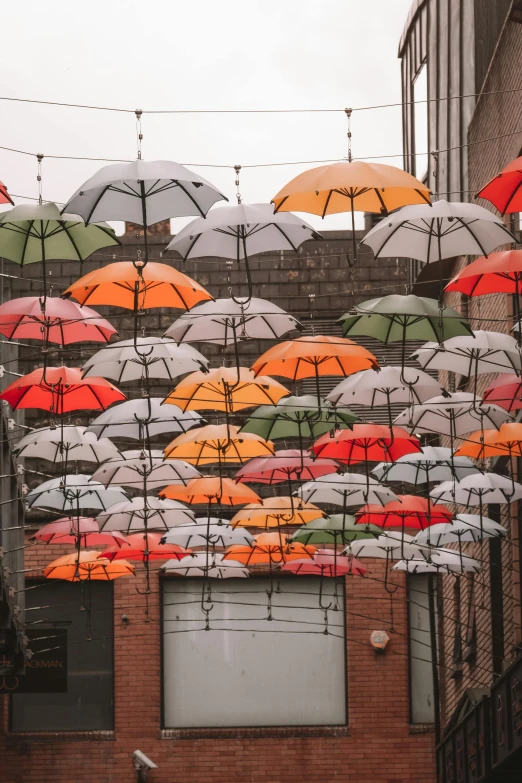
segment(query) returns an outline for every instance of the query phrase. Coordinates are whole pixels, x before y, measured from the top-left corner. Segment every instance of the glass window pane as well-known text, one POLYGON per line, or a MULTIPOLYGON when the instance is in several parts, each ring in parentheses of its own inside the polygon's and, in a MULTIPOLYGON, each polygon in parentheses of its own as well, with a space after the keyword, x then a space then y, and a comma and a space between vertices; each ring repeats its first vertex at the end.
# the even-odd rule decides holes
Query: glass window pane
POLYGON ((427 66, 424 64, 415 79, 413 86, 414 114, 414 146, 416 154, 415 157, 415 175, 419 180, 424 180, 428 172, 428 105, 426 102, 428 97, 427 90, 427 66))
POLYGON ((429 584, 428 575, 408 575, 410 666, 410 685, 411 719, 412 723, 433 723, 434 717, 433 679, 432 674, 428 600, 428 588, 429 584))

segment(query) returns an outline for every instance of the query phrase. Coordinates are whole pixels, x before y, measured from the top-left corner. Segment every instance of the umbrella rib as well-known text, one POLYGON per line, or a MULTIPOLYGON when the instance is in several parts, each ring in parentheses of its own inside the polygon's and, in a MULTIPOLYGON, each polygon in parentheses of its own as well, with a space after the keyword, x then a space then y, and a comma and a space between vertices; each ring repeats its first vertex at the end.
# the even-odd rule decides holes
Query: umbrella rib
POLYGON ((176 182, 178 186, 182 189, 185 194, 190 200, 194 205, 198 211, 199 214, 204 218, 205 216, 198 203, 188 191, 185 187, 185 186, 181 184, 181 182, 173 180, 173 183, 176 182))
MULTIPOLYGON (((89 223, 99 203, 106 193, 110 188, 110 186, 104 186, 101 191, 97 198, 96 198, 92 207, 89 213, 86 222, 85 220, 86 225, 89 223)), ((64 209, 61 213, 63 214, 64 209)))
POLYGON ((511 204, 515 196, 519 190, 522 186, 522 177, 521 179, 512 192, 507 201, 502 211, 501 212, 502 217, 504 217, 510 204, 511 204))

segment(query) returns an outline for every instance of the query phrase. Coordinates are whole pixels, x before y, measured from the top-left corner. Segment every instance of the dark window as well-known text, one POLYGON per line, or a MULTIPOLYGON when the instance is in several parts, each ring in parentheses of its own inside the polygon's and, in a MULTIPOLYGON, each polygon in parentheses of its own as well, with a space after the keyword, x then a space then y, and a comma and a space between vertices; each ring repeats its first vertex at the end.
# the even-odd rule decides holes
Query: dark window
MULTIPOLYGON (((10 730, 24 732, 109 730, 113 728, 113 592, 111 583, 93 582, 88 585, 49 581, 41 583, 28 582, 26 596, 28 629, 36 630, 40 621, 43 630, 41 637, 49 634, 47 649, 67 642, 67 693, 18 693, 11 696, 10 730)), ((39 639, 40 650, 43 642, 39 639)))
MULTIPOLYGON (((502 673, 504 666, 504 618, 502 572, 502 539, 496 537, 489 539, 490 583, 491 630, 493 676, 497 677, 502 673)), ((489 516, 494 520, 501 523, 500 506, 496 505, 489 505, 489 516)))

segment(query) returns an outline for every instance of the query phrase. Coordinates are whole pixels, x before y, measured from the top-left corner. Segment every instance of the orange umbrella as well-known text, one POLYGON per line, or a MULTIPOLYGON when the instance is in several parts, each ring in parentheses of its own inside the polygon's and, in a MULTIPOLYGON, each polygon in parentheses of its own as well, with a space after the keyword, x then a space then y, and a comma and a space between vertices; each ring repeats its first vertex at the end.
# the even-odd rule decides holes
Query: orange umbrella
POLYGON ((248 503, 260 502, 259 496, 251 489, 228 478, 222 477, 205 476, 191 480, 187 485, 172 485, 167 487, 160 492, 161 497, 178 500, 190 504, 199 504, 242 505, 248 503))
POLYGON ((491 430, 477 431, 467 436, 466 441, 455 451, 455 455, 469 456, 478 459, 482 459, 492 456, 522 456, 522 424, 517 422, 506 422, 500 426, 499 430, 491 430))
POLYGON ((262 527, 266 529, 272 527, 278 527, 282 525, 304 525, 311 521, 327 516, 322 510, 313 504, 289 497, 276 496, 263 499, 260 504, 250 504, 236 513, 231 522, 231 526, 254 527, 262 527))
POLYGON ((116 305, 136 311, 159 307, 168 307, 188 310, 201 301, 214 299, 201 285, 177 270, 167 265, 149 261, 145 266, 138 266, 131 262, 123 261, 106 265, 89 273, 74 283, 64 292, 63 296, 71 296, 81 304, 116 305))
POLYGON ((368 350, 346 338, 319 335, 303 337, 274 346, 264 353, 252 366, 256 376, 263 372, 296 380, 316 376, 317 398, 320 398, 319 375, 347 376, 362 370, 379 368, 377 360, 368 350))
POLYGON ((257 378, 252 370, 244 367, 234 368, 221 367, 206 373, 198 371, 186 376, 167 397, 164 402, 176 405, 184 411, 191 410, 217 410, 231 413, 250 407, 266 404, 276 404, 283 397, 289 395, 289 391, 279 383, 271 378, 262 376, 257 378))
POLYGON ((180 435, 171 442, 165 449, 165 457, 169 459, 178 459, 186 461, 197 466, 217 463, 221 464, 244 463, 254 457, 266 456, 274 453, 274 444, 253 433, 240 433, 238 426, 225 425, 209 425, 195 429, 180 435))
POLYGON ((284 186, 271 201, 275 206, 275 212, 284 211, 306 212, 324 217, 329 214, 334 214, 350 211, 352 216, 354 260, 356 257, 355 220, 354 211, 379 213, 385 215, 400 207, 411 204, 430 203, 430 190, 420 181, 407 172, 390 165, 351 160, 351 152, 348 160, 314 168, 300 174, 284 186))
POLYGON ((120 560, 113 562, 105 558, 100 558, 100 552, 94 551, 84 551, 63 556, 50 563, 44 570, 44 576, 48 579, 59 579, 72 582, 91 580, 100 581, 113 580, 125 576, 134 575, 134 566, 125 560, 120 560))
POLYGON ((239 545, 231 545, 227 549, 223 559, 237 560, 245 565, 277 565, 298 559, 308 558, 313 559, 316 547, 295 542, 288 543, 288 537, 279 533, 262 533, 255 537, 253 546, 239 545))

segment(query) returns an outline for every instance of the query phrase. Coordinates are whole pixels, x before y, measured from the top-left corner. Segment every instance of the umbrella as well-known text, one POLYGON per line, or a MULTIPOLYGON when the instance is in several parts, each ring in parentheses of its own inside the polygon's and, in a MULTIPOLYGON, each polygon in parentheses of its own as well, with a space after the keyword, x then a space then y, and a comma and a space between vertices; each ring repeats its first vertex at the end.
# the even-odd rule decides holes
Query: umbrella
POLYGON ((165 573, 173 573, 187 577, 197 577, 204 576, 208 578, 218 579, 235 578, 245 578, 249 577, 249 571, 242 562, 228 558, 223 555, 216 553, 199 553, 177 560, 170 560, 162 566, 161 570, 165 573))
POLYGON ((444 573, 448 574, 479 573, 482 569, 481 564, 476 560, 470 557, 456 553, 451 550, 440 550, 431 554, 429 562, 421 558, 414 558, 406 561, 401 560, 391 568, 394 571, 405 571, 412 574, 444 573))
POLYGON ((501 374, 490 383, 484 392, 483 397, 483 401, 497 405, 511 413, 522 409, 522 379, 515 377, 510 374, 501 374))
POLYGON ((411 358, 417 360, 423 369, 438 370, 445 370, 463 375, 468 377, 480 374, 499 372, 520 374, 522 365, 519 348, 515 339, 503 333, 479 330, 475 332, 473 336, 459 336, 445 340, 442 344, 431 342, 424 345, 412 354, 411 358))
POLYGON ((250 545, 254 542, 253 536, 245 529, 235 529, 225 520, 209 516, 208 520, 196 520, 196 524, 178 526, 164 534, 161 540, 161 544, 176 544, 183 547, 214 547, 218 546, 225 547, 235 544, 250 545))
POLYGON ((496 428, 505 421, 510 418, 508 413, 497 406, 483 404, 480 398, 471 393, 465 392, 456 392, 442 396, 435 397, 420 405, 414 405, 406 409, 396 418, 394 423, 419 434, 430 434, 445 435, 453 439, 471 432, 478 427, 488 426, 496 428))
POLYGON ((125 491, 120 487, 112 487, 108 490, 100 483, 93 480, 90 476, 83 474, 74 474, 44 482, 27 494, 25 501, 30 509, 42 507, 70 513, 86 509, 99 510, 104 511, 114 504, 126 501, 128 497, 125 491))
POLYGON ((152 496, 135 497, 130 500, 115 503, 98 515, 97 520, 102 531, 122 530, 126 533, 155 530, 166 531, 175 526, 192 523, 194 519, 194 513, 181 503, 168 499, 162 499, 152 496))
POLYGON ((180 254, 184 260, 210 257, 232 259, 239 265, 242 260, 245 266, 248 284, 248 298, 252 293, 252 284, 248 262, 249 258, 260 253, 290 251, 296 253, 300 245, 307 240, 320 238, 316 231, 300 218, 290 213, 274 214, 274 207, 269 204, 239 204, 219 207, 211 211, 206 218, 197 218, 182 229, 167 246, 167 250, 174 250, 180 254))
POLYGON ((243 464, 252 458, 273 454, 274 448, 273 444, 254 434, 248 433, 240 433, 238 426, 226 425, 209 425, 192 430, 176 437, 165 449, 165 458, 170 459, 182 459, 196 466, 214 464, 225 465, 237 463, 243 464))
POLYGON ((242 467, 235 475, 236 481, 266 484, 270 485, 287 481, 290 487, 292 480, 299 481, 311 481, 327 474, 330 475, 339 471, 339 465, 332 460, 322 459, 313 459, 309 452, 296 449, 288 449, 274 452, 270 457, 260 457, 252 460, 242 467))
POLYGON ((371 538, 357 540, 353 541, 345 551, 358 558, 362 557, 379 558, 386 559, 387 561, 408 558, 422 558, 423 549, 418 545, 414 543, 414 538, 402 532, 398 533, 388 532, 376 538, 371 538))
POLYGON ((87 431, 85 426, 63 425, 59 427, 46 427, 34 430, 20 440, 13 448, 13 452, 17 457, 45 459, 54 463, 67 463, 71 461, 83 461, 99 463, 119 455, 117 447, 108 438, 97 439, 93 433, 87 431))
POLYGON ((402 482, 417 485, 427 484, 449 480, 453 478, 459 480, 467 475, 478 474, 478 470, 466 456, 454 456, 450 448, 429 446, 424 446, 420 452, 400 457, 394 464, 380 463, 371 471, 379 481, 387 481, 402 482))
POLYGON ((508 531, 500 524, 486 517, 472 514, 459 514, 449 523, 442 523, 436 524, 427 529, 421 531, 415 536, 414 541, 420 544, 429 544, 434 547, 454 543, 472 542, 476 543, 485 538, 504 537, 508 531))
POLYGON ((211 300, 212 296, 198 283, 168 265, 149 261, 146 266, 128 261, 122 261, 105 265, 89 273, 75 282, 64 292, 63 296, 75 298, 80 304, 112 305, 117 302, 118 306, 138 312, 145 309, 160 307, 168 307, 186 310, 203 300, 211 300))
POLYGON ((116 457, 111 458, 98 468, 93 475, 93 479, 99 481, 105 486, 111 486, 115 484, 146 490, 157 489, 172 484, 180 483, 186 484, 192 479, 199 477, 199 472, 190 464, 181 460, 164 460, 162 450, 144 450, 124 451, 116 457))
MULTIPOLYGON (((456 458, 471 457, 478 460, 482 460, 494 456, 506 456, 513 448, 513 452, 517 447, 520 452, 520 438, 517 437, 506 444, 502 444, 498 443, 499 430, 487 429, 482 429, 467 435, 465 440, 455 451, 456 458)), ((518 424, 511 424, 511 426, 520 427, 518 424)), ((509 424, 504 424, 500 427, 510 426, 509 424)))
POLYGON ((304 500, 316 503, 324 503, 342 506, 359 506, 365 503, 375 503, 383 506, 396 499, 396 495, 389 489, 374 479, 358 473, 345 473, 337 476, 322 476, 299 487, 296 494, 304 500))
POLYGON ((501 504, 514 502, 522 498, 522 485, 505 476, 493 473, 484 473, 477 476, 469 476, 456 483, 450 482, 444 482, 431 490, 430 496, 435 502, 440 501, 460 504, 470 506, 478 506, 482 508, 483 504, 501 504))
POLYGON ((379 505, 367 504, 357 511, 355 515, 358 524, 373 524, 382 528, 423 529, 432 525, 450 521, 452 517, 451 511, 442 505, 435 505, 425 498, 411 495, 399 495, 396 500, 390 502, 383 507, 379 505))
POLYGON ((75 302, 56 297, 24 297, 7 301, 0 305, 0 333, 9 339, 32 339, 64 345, 79 342, 109 342, 112 335, 117 333, 110 323, 89 307, 82 307, 75 302))
POLYGON ((39 368, 28 374, 17 379, 0 393, 0 399, 6 400, 14 409, 37 408, 50 411, 58 415, 79 410, 103 410, 116 401, 126 400, 125 395, 103 378, 94 377, 85 380, 81 378, 81 369, 62 366, 58 367, 39 368))
POLYGON ((204 476, 189 482, 186 486, 178 485, 170 486, 161 491, 161 496, 178 500, 191 504, 241 505, 260 502, 259 496, 251 489, 243 484, 239 484, 226 477, 212 476, 204 476))
POLYGON ((330 434, 326 433, 313 444, 312 450, 316 455, 331 458, 348 465, 361 462, 378 461, 393 461, 406 454, 420 451, 421 447, 419 441, 414 436, 410 436, 406 430, 399 427, 390 427, 389 426, 371 424, 355 424, 352 430, 340 430, 330 434))
POLYGON ((179 342, 205 342, 226 347, 234 344, 238 341, 258 339, 278 339, 289 331, 303 329, 298 320, 271 302, 257 298, 227 298, 203 303, 182 314, 168 329, 165 335, 179 342))
POLYGON ((9 204, 14 205, 14 203, 10 195, 9 195, 7 187, 5 186, 3 182, 0 182, 0 204, 7 203, 11 203, 9 204))
POLYGON ((83 551, 73 554, 65 555, 51 562, 43 571, 45 578, 50 579, 59 579, 72 582, 85 581, 109 581, 126 576, 134 575, 134 567, 124 559, 114 563, 109 560, 100 557, 101 552, 93 551, 83 551))
POLYGON ((99 439, 104 435, 109 438, 116 437, 122 437, 148 441, 151 437, 172 432, 177 433, 186 431, 201 422, 201 417, 198 413, 190 411, 184 412, 174 405, 162 406, 163 398, 148 397, 144 399, 129 400, 112 407, 98 416, 88 427, 87 432, 95 434, 99 439))
POLYGON ((63 518, 43 526, 31 538, 38 542, 58 544, 71 544, 83 546, 107 545, 126 548, 127 544, 124 535, 117 531, 109 532, 100 532, 98 523, 95 519, 81 516, 63 518))
POLYGON ((313 558, 316 548, 310 545, 306 546, 298 542, 290 542, 286 535, 272 532, 259 534, 254 539, 253 545, 230 545, 222 559, 227 560, 237 560, 246 566, 253 565, 275 565, 279 565, 295 559, 313 558))
POLYGON ((281 572, 288 572, 296 575, 311 576, 317 576, 330 578, 341 577, 351 574, 362 576, 368 572, 366 568, 354 558, 341 555, 334 556, 333 553, 328 553, 329 560, 325 554, 321 553, 327 550, 318 550, 313 560, 308 559, 294 560, 284 564, 281 568, 281 572))
POLYGON ((180 559, 189 554, 185 548, 172 544, 160 545, 161 533, 149 532, 143 533, 134 533, 126 537, 127 546, 122 549, 114 547, 108 549, 101 553, 101 557, 107 559, 112 562, 124 559, 146 562, 157 560, 165 560, 169 558, 173 558, 180 559))
POLYGON ((287 389, 279 383, 271 378, 263 376, 256 378, 253 371, 244 367, 229 368, 219 367, 206 373, 195 372, 183 379, 165 399, 165 403, 177 405, 182 410, 220 410, 230 414, 243 409, 264 403, 274 404, 289 393, 287 389))
POLYGON ((277 496, 262 499, 260 503, 252 503, 239 510, 231 520, 231 526, 267 528, 294 525, 303 525, 310 521, 324 516, 324 512, 315 505, 288 497, 277 496))
POLYGON ((272 200, 276 212, 292 210, 320 215, 323 219, 326 215, 350 211, 352 218, 353 252, 356 261, 355 219, 354 211, 372 212, 384 215, 406 204, 421 204, 430 202, 430 191, 424 184, 408 173, 389 165, 351 160, 351 154, 349 150, 349 160, 318 167, 300 174, 283 187, 272 200))
POLYGON ((470 297, 501 293, 519 294, 521 290, 520 283, 522 279, 522 249, 515 250, 499 251, 480 257, 460 270, 445 288, 447 292, 458 291, 470 297))
POLYGON ((172 380, 180 375, 197 370, 207 371, 208 361, 200 352, 188 345, 177 345, 175 341, 153 336, 147 336, 113 343, 95 353, 83 366, 83 377, 96 376, 110 378, 119 383, 151 378, 172 380))
POLYGON ((496 207, 502 215, 522 212, 522 157, 518 157, 512 161, 486 185, 482 189, 476 196, 486 199, 496 207))
POLYGON ((291 396, 282 399, 274 406, 261 406, 251 414, 240 431, 254 433, 267 439, 292 438, 298 438, 300 447, 303 448, 303 439, 316 438, 320 435, 335 429, 340 429, 350 426, 358 417, 345 407, 333 407, 329 401, 321 400, 311 395, 291 396))
POLYGON ((290 536, 289 541, 294 541, 306 544, 314 544, 318 545, 331 544, 335 546, 339 544, 347 544, 355 540, 379 537, 382 532, 380 528, 374 525, 357 525, 353 516, 345 514, 335 514, 327 517, 313 520, 309 522, 290 536))

